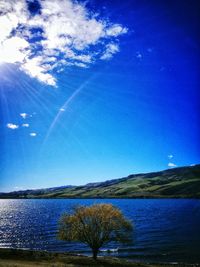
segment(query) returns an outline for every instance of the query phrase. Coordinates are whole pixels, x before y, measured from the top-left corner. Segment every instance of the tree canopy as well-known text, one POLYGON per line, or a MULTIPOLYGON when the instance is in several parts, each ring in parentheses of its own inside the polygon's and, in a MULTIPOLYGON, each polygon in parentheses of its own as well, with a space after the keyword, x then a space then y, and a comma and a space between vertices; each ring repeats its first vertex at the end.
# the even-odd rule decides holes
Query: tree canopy
POLYGON ((107 243, 112 242, 110 241, 129 242, 131 239, 131 234, 133 229, 132 225, 130 221, 126 219, 120 210, 114 206, 110 204, 95 204, 91 206, 79 206, 74 208, 73 213, 69 214, 64 214, 61 218, 59 225, 59 239, 67 241, 81 242, 87 244, 92 250, 93 254, 93 258, 96 259, 100 248, 107 243))

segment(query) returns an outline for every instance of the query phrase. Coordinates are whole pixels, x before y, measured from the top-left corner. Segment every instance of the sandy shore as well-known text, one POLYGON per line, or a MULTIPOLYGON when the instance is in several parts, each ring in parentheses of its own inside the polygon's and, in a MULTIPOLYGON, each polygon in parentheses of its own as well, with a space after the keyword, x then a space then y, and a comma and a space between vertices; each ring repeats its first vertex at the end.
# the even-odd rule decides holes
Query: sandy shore
POLYGON ((83 256, 79 256, 66 253, 53 253, 42 251, 16 250, 18 249, 0 249, 0 267, 32 267, 36 266, 47 267, 47 266, 52 267, 88 267, 86 266, 95 267, 154 267, 195 267, 200 266, 199 264, 186 264, 182 263, 178 264, 159 264, 137 263, 121 259, 110 257, 101 257, 95 262, 91 257, 83 256))

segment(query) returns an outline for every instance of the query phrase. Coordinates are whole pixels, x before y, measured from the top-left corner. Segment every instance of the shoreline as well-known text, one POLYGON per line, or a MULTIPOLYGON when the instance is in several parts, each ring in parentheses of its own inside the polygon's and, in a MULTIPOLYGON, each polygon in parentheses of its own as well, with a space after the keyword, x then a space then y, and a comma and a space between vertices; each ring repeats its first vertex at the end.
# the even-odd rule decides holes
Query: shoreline
POLYGON ((0 194, 0 200, 14 200, 18 199, 22 200, 33 199, 39 199, 37 200, 44 199, 46 200, 51 199, 55 199, 53 200, 60 199, 70 199, 74 200, 81 199, 79 200, 88 199, 100 199, 98 200, 107 199, 112 199, 110 200, 117 199, 131 199, 129 200, 146 199, 148 200, 153 199, 160 199, 158 200, 167 199, 178 199, 182 200, 186 199, 191 200, 200 200, 200 196, 188 197, 190 196, 144 196, 126 197, 89 197, 2 197, 0 194))
POLYGON ((195 263, 190 264, 186 263, 176 263, 178 262, 170 263, 161 263, 139 262, 135 262, 127 259, 117 258, 110 256, 105 257, 99 256, 97 261, 93 260, 92 257, 87 256, 68 253, 40 251, 34 250, 22 249, 0 248, 0 267, 5 267, 3 266, 12 267, 22 267, 20 266, 27 267, 39 266, 66 267, 79 267, 83 266, 100 267, 157 267, 199 267, 200 263, 195 263))

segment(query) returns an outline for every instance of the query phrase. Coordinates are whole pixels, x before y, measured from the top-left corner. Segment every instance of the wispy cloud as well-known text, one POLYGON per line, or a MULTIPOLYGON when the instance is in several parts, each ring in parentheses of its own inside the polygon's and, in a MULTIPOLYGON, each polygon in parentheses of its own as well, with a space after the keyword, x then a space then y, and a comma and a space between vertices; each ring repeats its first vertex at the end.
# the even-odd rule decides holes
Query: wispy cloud
POLYGON ((40 0, 40 12, 33 14, 29 11, 28 5, 26 0, 1 0, 0 5, 0 25, 4 25, 0 29, 0 61, 3 62, 18 64, 19 68, 30 76, 37 79, 41 82, 45 83, 49 85, 56 86, 56 79, 53 73, 62 71, 65 66, 87 67, 99 59, 110 59, 113 55, 119 51, 118 37, 123 34, 127 33, 128 29, 121 25, 110 22, 107 18, 103 18, 89 10, 84 3, 77 2, 70 0, 40 0))
POLYGON ((142 56, 141 52, 137 51, 136 54, 136 58, 141 59, 142 59, 143 56, 142 56))
POLYGON ((102 56, 101 55, 101 59, 106 60, 107 60, 113 57, 113 55, 119 51, 119 47, 118 44, 115 44, 111 43, 106 45, 106 49, 102 56))
POLYGON ((167 158, 172 159, 173 157, 173 155, 171 154, 167 156, 169 157, 167 158))
POLYGON ((173 168, 173 167, 177 167, 177 165, 171 162, 169 162, 168 165, 168 167, 173 168))
POLYGON ((14 130, 19 128, 19 125, 18 125, 11 123, 7 123, 7 128, 14 130))

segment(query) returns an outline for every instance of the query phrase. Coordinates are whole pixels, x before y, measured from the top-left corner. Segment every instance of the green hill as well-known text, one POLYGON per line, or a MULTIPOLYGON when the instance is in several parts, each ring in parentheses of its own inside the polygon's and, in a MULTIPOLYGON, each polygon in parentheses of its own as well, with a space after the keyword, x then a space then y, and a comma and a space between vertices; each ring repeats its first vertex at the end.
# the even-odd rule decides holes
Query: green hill
POLYGON ((29 190, 6 193, 1 193, 0 198, 172 198, 200 198, 200 165, 196 165, 194 166, 182 167, 165 170, 164 171, 141 174, 130 175, 127 177, 96 183, 92 183, 81 186, 66 186, 46 189, 34 190, 29 190))

